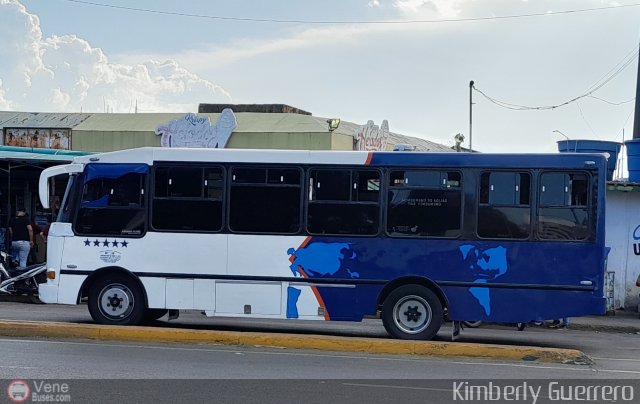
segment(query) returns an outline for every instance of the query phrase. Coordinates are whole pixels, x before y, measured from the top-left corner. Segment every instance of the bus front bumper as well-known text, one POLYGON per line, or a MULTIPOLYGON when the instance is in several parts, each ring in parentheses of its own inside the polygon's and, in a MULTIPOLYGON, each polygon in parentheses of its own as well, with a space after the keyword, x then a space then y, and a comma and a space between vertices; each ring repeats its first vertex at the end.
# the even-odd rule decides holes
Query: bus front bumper
POLYGON ((38 293, 38 299, 44 303, 58 303, 58 289, 59 291, 58 285, 52 284, 45 283, 39 284, 38 293))

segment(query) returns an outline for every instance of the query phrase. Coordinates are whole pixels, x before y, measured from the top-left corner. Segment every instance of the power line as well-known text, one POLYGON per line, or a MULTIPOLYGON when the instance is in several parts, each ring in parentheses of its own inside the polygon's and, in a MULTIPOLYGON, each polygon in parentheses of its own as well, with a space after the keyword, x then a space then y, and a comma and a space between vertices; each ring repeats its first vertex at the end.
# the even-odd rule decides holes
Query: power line
POLYGON ((633 57, 638 51, 638 47, 636 43, 629 51, 623 59, 615 65, 601 77, 590 87, 585 91, 588 91, 595 86, 608 75, 626 61, 629 57, 633 57))
MULTIPOLYGON (((577 101, 583 98, 588 97, 598 98, 591 95, 607 84, 628 67, 638 56, 639 51, 637 50, 631 54, 626 56, 611 69, 604 76, 591 86, 582 94, 569 100, 559 104, 543 106, 530 106, 506 102, 497 99, 490 96, 473 86, 473 89, 479 93, 490 102, 507 109, 516 110, 546 110, 555 109, 577 101)), ((606 100, 600 99, 601 100, 607 102, 606 100)))
POLYGON ((579 110, 581 116, 583 120, 589 128, 594 135, 596 135, 596 133, 591 125, 586 118, 578 100, 577 102, 576 100, 576 104, 579 110))
POLYGON ((616 106, 626 104, 635 101, 635 97, 628 100, 623 101, 619 102, 614 102, 598 97, 593 95, 589 95, 590 98, 593 98, 611 105, 615 105, 616 106))
POLYGON ((424 20, 410 20, 364 21, 360 20, 342 21, 318 20, 276 19, 259 18, 221 16, 167 11, 123 6, 80 0, 63 0, 72 3, 109 8, 131 11, 175 16, 195 18, 247 22, 277 23, 290 24, 347 24, 351 25, 356 24, 421 24, 432 23, 465 22, 522 18, 581 13, 616 9, 640 6, 640 3, 621 5, 616 5, 592 8, 522 14, 498 16, 468 18, 452 19, 424 20))

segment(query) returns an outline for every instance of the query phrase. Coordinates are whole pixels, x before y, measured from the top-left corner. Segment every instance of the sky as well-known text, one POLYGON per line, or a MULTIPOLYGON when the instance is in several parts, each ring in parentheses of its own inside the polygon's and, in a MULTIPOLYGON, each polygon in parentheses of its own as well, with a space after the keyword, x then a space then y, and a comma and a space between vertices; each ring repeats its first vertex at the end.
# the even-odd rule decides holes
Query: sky
POLYGON ((35 112, 136 112, 170 112, 197 112, 198 103, 284 103, 321 116, 363 124, 388 120, 390 131, 450 145, 458 132, 466 137, 463 147, 469 147, 471 101, 472 147, 482 152, 536 153, 557 151, 557 142, 567 138, 618 141, 631 138, 640 38, 640 0, 233 0, 192 0, 180 2, 165 0, 0 0, 0 110, 35 112), (477 91, 469 92, 471 79, 477 91), (535 108, 512 109, 513 105, 535 108))

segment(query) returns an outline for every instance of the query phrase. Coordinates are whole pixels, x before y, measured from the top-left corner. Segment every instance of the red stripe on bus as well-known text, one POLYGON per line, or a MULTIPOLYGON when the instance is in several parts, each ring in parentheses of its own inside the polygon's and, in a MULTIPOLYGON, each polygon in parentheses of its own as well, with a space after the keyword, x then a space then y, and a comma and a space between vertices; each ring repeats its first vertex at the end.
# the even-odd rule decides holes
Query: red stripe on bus
MULTIPOLYGON (((324 320, 330 320, 330 316, 327 310, 323 299, 318 290, 316 286, 310 286, 319 304, 324 310, 324 320)), ((302 242, 298 248, 299 249, 306 247, 308 245, 312 238, 311 236, 307 236, 303 242, 302 242)), ((303 278, 308 279, 312 279, 306 274, 300 265, 297 269, 303 278)), ((289 262, 293 263, 295 255, 293 253, 289 258, 289 262)))

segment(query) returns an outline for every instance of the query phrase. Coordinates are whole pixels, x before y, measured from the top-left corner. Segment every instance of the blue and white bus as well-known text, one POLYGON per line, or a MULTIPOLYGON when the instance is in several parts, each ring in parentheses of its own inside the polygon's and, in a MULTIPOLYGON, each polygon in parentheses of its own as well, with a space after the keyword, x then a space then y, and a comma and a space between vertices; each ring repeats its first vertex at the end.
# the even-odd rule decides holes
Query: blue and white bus
POLYGON ((500 155, 492 154, 142 148, 78 157, 69 165, 51 167, 42 172, 39 188, 43 206, 48 207, 50 179, 61 174, 70 177, 57 221, 52 224, 48 238, 47 282, 40 285, 40 298, 44 303, 77 304, 86 300, 93 319, 98 323, 130 325, 161 317, 169 310, 199 310, 210 316, 359 321, 367 316, 380 316, 390 336, 407 339, 431 339, 445 320, 477 320, 512 323, 604 313, 605 156, 597 154, 500 155))

